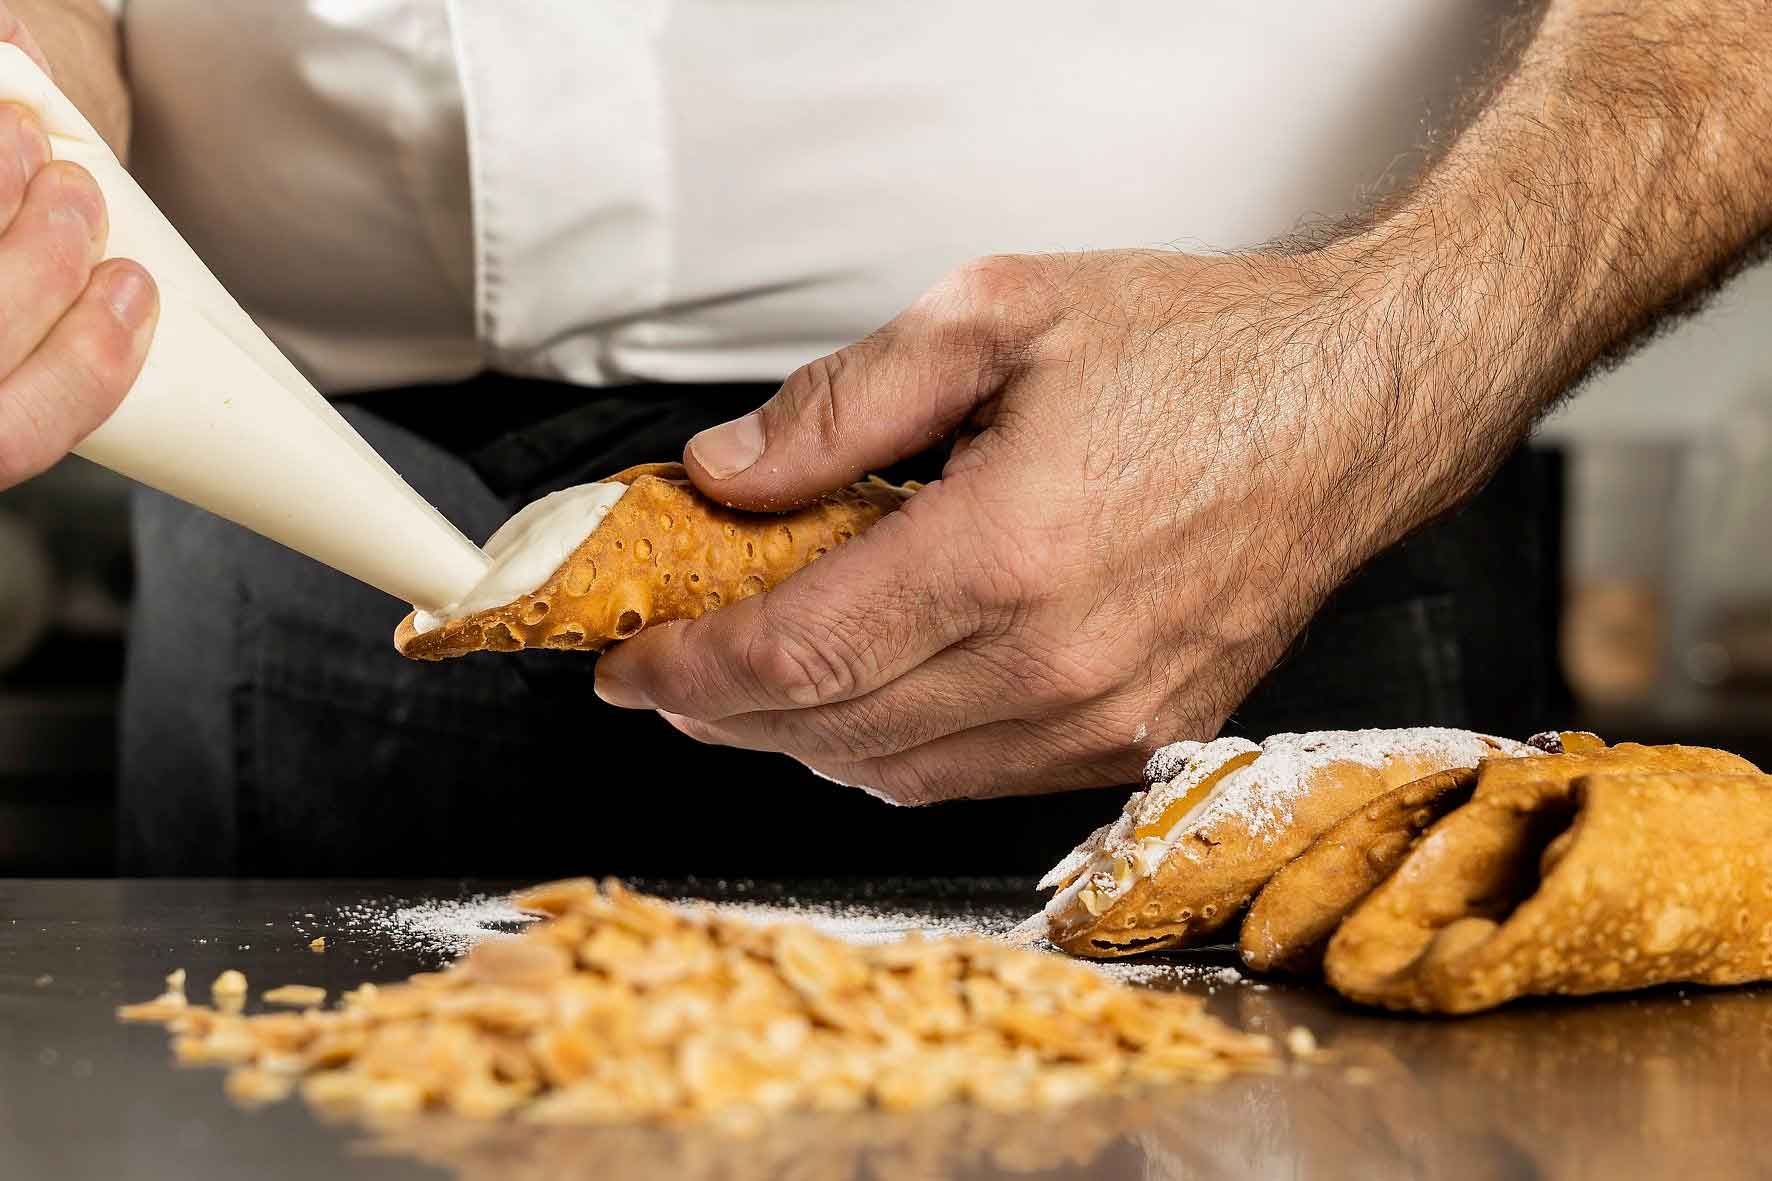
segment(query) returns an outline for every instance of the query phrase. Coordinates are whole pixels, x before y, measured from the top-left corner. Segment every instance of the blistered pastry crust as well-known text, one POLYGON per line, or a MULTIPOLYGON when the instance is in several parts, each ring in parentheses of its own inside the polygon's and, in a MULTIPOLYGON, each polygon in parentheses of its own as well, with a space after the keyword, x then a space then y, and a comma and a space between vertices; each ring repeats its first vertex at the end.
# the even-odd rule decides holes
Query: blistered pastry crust
POLYGON ((479 651, 508 652, 537 647, 597 652, 654 624, 692 618, 769 589, 830 550, 851 540, 904 503, 917 486, 897 487, 875 479, 834 492, 799 510, 780 515, 748 513, 721 507, 694 489, 680 464, 649 464, 628 469, 610 478, 630 488, 542 587, 505 605, 450 621, 431 631, 419 631, 412 613, 396 629, 395 646, 410 659, 440 660, 479 651))
MULTIPOLYGON (((1712 771, 1597 772, 1573 778, 1512 776, 1479 784, 1475 798, 1436 826, 1389 879, 1349 916, 1329 943, 1323 968, 1330 983, 1349 998, 1390 1008, 1456 1014, 1484 1010, 1525 995, 1598 993, 1676 982, 1730 984, 1772 977, 1772 880, 1763 863, 1772 855, 1772 778, 1726 766, 1712 771)), ((1719 763, 1744 762, 1714 751, 1719 763)))

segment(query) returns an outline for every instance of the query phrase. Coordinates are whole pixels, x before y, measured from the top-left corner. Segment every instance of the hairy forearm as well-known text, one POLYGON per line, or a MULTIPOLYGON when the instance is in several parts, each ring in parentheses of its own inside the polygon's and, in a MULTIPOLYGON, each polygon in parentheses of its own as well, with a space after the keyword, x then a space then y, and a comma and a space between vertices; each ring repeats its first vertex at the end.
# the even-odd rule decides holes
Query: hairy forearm
POLYGON ((1356 335, 1371 346, 1355 364, 1380 377, 1374 402, 1387 420, 1386 441, 1416 432, 1415 468, 1391 505, 1391 533, 1402 533, 1474 490, 1544 409, 1594 367, 1709 290, 1752 252, 1772 224, 1772 7, 1743 0, 1553 0, 1512 72, 1425 177, 1356 232, 1327 247, 1322 255, 1351 294, 1356 335))
POLYGON ((129 99, 124 77, 117 20, 96 0, 10 0, 12 10, 36 39, 54 70, 56 82, 120 156, 126 159, 130 118, 129 99))

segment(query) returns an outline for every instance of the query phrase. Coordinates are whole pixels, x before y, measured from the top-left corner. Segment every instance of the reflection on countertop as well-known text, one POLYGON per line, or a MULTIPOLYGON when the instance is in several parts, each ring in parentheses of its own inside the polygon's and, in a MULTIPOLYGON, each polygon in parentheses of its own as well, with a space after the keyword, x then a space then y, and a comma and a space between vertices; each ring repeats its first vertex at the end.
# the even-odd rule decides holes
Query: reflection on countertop
MULTIPOLYGON (((955 1107, 917 1115, 812 1115, 767 1124, 748 1138, 688 1127, 552 1128, 430 1120, 378 1129, 324 1126, 297 1101, 249 1112, 229 1105, 216 1072, 175 1070, 160 1031, 115 1025, 111 1006, 157 992, 163 972, 182 965, 201 983, 228 966, 244 969, 255 987, 300 982, 339 988, 437 966, 438 956, 374 929, 342 926, 337 917, 362 904, 464 897, 489 887, 473 882, 0 882, 0 1156, 29 1176, 328 1178, 440 1176, 518 1181, 604 1177, 739 1181, 934 1177, 1249 1178, 1494 1178, 1747 1177, 1772 1175, 1758 1121, 1772 1090, 1772 990, 1665 990, 1636 996, 1529 1004, 1459 1021, 1401 1018, 1352 1010, 1316 987, 1230 978, 1223 949, 1168 957, 1184 969, 1148 976, 1207 996, 1212 1011, 1244 1028, 1283 1036, 1299 1024, 1313 1031, 1322 1051, 1271 1075, 1053 1112, 1004 1114, 955 1107), (307 950, 314 930, 330 932, 325 955, 307 950)), ((1016 917, 1035 902, 1022 883, 946 881, 801 888, 799 897, 843 903, 860 895, 939 925, 961 910, 979 919, 1016 917)), ((770 884, 699 884, 676 892, 698 897, 770 897, 770 884)))
POLYGON ((1180 1181, 1209 1178, 1414 1178, 1474 1181, 1505 1178, 1748 1177, 1772 1172, 1755 1126, 1772 1077, 1772 996, 1740 992, 1544 1005, 1455 1022, 1368 1017, 1334 1010, 1318 994, 1237 991, 1231 1015, 1247 1027, 1284 1031, 1303 1021, 1323 1032, 1324 1053, 1275 1077, 1239 1078, 1208 1090, 1154 1095, 1130 1102, 1085 1104, 1056 1113, 1003 1114, 956 1107, 918 1115, 809 1116, 773 1123, 745 1139, 695 1129, 531 1127, 432 1120, 396 1127, 367 1138, 369 1151, 440 1166, 469 1181, 534 1181, 619 1175, 639 1181, 709 1181, 732 1178, 1134 1177, 1180 1181))

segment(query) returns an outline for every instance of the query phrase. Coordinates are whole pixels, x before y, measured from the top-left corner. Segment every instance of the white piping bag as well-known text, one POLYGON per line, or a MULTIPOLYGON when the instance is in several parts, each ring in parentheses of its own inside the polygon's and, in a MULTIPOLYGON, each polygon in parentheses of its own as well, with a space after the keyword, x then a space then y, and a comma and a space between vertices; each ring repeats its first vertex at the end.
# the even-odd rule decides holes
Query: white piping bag
POLYGON ((75 450, 84 457, 275 540, 419 608, 436 610, 463 597, 491 564, 483 553, 393 471, 261 332, 134 181, 78 110, 19 48, 0 43, 0 99, 31 108, 47 131, 54 157, 80 164, 95 176, 107 203, 110 221, 108 254, 136 259, 155 277, 160 296, 159 322, 145 365, 121 407, 75 450))

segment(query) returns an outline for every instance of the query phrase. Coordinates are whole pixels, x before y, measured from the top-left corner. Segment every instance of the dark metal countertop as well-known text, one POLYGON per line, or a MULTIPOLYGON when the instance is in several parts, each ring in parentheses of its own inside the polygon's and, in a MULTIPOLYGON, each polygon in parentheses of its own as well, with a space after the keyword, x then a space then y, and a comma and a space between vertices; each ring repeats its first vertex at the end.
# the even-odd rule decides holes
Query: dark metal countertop
MULTIPOLYGON (((1202 969, 1231 965, 1226 949, 1181 956, 1170 986, 1210 992, 1212 1010, 1240 1026, 1282 1034, 1302 1023, 1328 1052, 1318 1062, 1204 1089, 1014 1118, 954 1108, 912 1117, 822 1116, 790 1120, 742 1143, 704 1133, 647 1129, 566 1130, 431 1122, 381 1136, 319 1122, 298 1100, 248 1113, 224 1099, 220 1071, 174 1068, 163 1030, 115 1023, 113 1006, 154 996, 171 967, 188 968, 196 997, 223 967, 245 970, 254 987, 311 982, 336 990, 437 966, 438 958, 370 930, 333 930, 324 956, 309 952, 306 940, 342 908, 365 900, 459 898, 489 888, 476 883, 0 881, 0 1175, 10 1178, 146 1179, 413 1177, 759 1179, 1073 1177, 1141 1179, 1272 1178, 1723 1178, 1772 1176, 1772 990, 1673 990, 1595 1001, 1524 1005, 1461 1021, 1401 1019, 1353 1011, 1315 987, 1233 982, 1202 969)), ((1004 882, 876 883, 866 894, 915 914, 1025 915, 1034 897, 1004 882)), ((765 896, 766 887, 698 884, 679 889, 698 896, 765 896)), ((810 893, 844 901, 854 889, 831 884, 810 893)))

